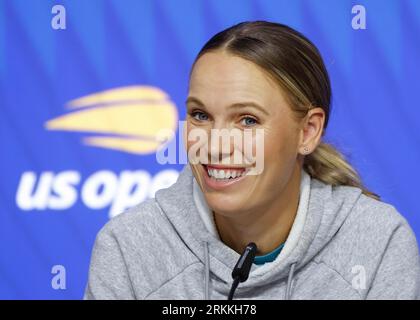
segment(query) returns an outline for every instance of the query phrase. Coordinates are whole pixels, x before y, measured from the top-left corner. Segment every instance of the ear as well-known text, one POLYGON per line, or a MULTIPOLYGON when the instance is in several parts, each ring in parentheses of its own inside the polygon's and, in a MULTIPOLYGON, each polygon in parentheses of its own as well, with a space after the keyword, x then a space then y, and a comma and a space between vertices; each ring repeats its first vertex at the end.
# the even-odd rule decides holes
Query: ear
POLYGON ((322 136, 325 119, 325 112, 321 107, 316 107, 309 110, 302 123, 301 134, 301 140, 299 148, 299 153, 303 155, 307 155, 314 151, 320 142, 322 136))

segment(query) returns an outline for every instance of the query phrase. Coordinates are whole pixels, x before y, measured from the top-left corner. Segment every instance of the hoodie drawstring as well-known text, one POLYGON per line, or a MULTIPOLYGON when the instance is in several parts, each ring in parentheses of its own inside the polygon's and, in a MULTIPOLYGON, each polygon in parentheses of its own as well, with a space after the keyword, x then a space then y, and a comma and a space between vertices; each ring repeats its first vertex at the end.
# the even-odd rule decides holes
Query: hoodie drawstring
POLYGON ((285 296, 285 300, 290 300, 290 299, 292 292, 292 285, 294 273, 295 267, 297 263, 295 261, 291 266, 288 277, 286 289, 285 296))
MULTIPOLYGON (((210 265, 209 264, 209 252, 208 243, 206 240, 204 243, 204 260, 205 264, 204 281, 204 298, 205 300, 209 300, 210 291, 209 290, 210 265)), ((294 262, 291 266, 289 271, 286 289, 285 294, 285 300, 290 300, 292 293, 293 288, 292 287, 294 273, 297 262, 294 262)))
POLYGON ((208 242, 204 242, 205 263, 204 282, 204 298, 205 300, 209 300, 209 278, 210 274, 209 257, 209 253, 208 242))

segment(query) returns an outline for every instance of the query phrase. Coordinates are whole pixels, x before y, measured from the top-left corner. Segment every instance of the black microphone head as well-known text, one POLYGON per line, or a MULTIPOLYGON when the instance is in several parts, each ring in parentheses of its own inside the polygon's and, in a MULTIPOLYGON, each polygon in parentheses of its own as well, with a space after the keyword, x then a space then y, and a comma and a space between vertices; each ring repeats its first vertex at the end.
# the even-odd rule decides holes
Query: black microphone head
POLYGON ((257 251, 257 247, 255 243, 252 242, 247 245, 234 268, 232 272, 232 278, 234 279, 239 278, 239 281, 242 282, 246 281, 248 279, 249 273, 257 251))

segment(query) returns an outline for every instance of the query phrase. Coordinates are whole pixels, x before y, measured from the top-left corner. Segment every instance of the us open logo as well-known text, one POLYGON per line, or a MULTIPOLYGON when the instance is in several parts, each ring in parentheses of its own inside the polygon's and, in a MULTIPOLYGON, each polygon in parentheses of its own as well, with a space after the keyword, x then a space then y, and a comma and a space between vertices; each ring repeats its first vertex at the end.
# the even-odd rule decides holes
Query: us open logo
MULTIPOLYGON (((158 88, 150 86, 130 86, 105 91, 88 95, 71 101, 66 105, 70 112, 45 122, 46 131, 61 131, 78 132, 84 135, 81 142, 84 146, 103 148, 135 155, 146 155, 155 153, 174 136, 162 137, 162 132, 175 132, 178 124, 178 114, 176 106, 165 92, 158 88)), ((16 194, 16 204, 22 211, 66 210, 75 205, 79 198, 86 207, 97 210, 109 207, 109 216, 112 217, 154 195, 157 190, 168 187, 175 182, 179 174, 177 170, 162 170, 153 176, 146 170, 125 170, 119 173, 108 170, 100 170, 84 178, 78 170, 68 170, 56 173, 51 170, 38 173, 33 171, 26 171, 22 173, 16 194)))
POLYGON ((135 154, 146 154, 155 152, 162 143, 162 131, 175 132, 177 127, 178 117, 176 106, 169 98, 167 94, 158 88, 149 86, 130 86, 101 92, 70 101, 66 106, 74 112, 49 120, 45 125, 47 130, 59 130, 84 132, 90 135, 83 139, 83 143, 90 146, 112 149, 135 154))

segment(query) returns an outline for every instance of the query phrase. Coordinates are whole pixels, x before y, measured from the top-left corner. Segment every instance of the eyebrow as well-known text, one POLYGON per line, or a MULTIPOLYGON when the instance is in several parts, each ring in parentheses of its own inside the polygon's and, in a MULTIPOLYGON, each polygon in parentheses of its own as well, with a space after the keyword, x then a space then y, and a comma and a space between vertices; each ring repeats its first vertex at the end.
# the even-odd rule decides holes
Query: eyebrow
MULTIPOLYGON (((234 109, 238 109, 243 108, 252 107, 257 109, 263 113, 268 116, 269 114, 263 107, 256 103, 251 101, 247 101, 243 102, 235 103, 229 106, 228 108, 234 109)), ((188 97, 185 103, 187 104, 190 103, 194 103, 200 106, 201 107, 205 108, 205 106, 198 98, 194 97, 190 96, 192 97, 188 97)))

